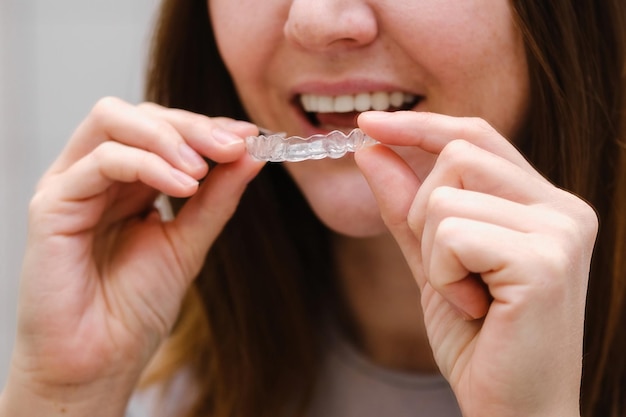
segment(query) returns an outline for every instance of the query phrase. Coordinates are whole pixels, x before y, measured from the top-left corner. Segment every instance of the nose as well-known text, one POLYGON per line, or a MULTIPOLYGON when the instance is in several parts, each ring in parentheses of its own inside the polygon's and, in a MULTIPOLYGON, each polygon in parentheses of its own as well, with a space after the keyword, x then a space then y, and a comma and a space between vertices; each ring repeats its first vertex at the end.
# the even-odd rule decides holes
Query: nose
POLYGON ((284 32, 286 39, 304 49, 319 52, 361 47, 369 44, 375 40, 378 34, 378 25, 375 13, 365 0, 292 0, 288 16, 284 26, 284 32))

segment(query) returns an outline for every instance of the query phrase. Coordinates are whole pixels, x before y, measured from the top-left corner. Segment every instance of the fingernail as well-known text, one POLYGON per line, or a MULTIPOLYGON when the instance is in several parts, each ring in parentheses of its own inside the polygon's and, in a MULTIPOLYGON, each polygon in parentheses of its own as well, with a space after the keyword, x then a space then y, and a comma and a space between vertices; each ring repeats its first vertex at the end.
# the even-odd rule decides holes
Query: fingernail
POLYGON ((214 128, 211 132, 212 136, 218 143, 229 146, 234 144, 243 142, 242 138, 231 132, 220 128, 214 128))
POLYGON ((192 186, 198 185, 198 181, 193 178, 189 176, 183 172, 176 169, 171 169, 171 176, 181 184, 187 187, 192 186))
POLYGON ((182 159, 185 163, 191 167, 195 168, 196 167, 203 166, 205 163, 202 157, 187 144, 183 142, 179 146, 179 153, 182 159))

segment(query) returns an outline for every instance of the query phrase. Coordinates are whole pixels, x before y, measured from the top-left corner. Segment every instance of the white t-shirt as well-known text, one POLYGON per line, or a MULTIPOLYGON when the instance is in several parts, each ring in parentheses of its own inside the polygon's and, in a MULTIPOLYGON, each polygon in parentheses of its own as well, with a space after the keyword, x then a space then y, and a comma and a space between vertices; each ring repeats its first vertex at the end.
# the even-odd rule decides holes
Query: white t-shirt
MULTIPOLYGON (((307 417, 462 417, 455 398, 446 380, 440 375, 418 374, 386 369, 371 362, 342 338, 330 336, 329 347, 307 417)), ((187 385, 185 376, 182 372, 172 383, 164 399, 160 399, 161 390, 156 387, 139 392, 133 396, 126 417, 179 417, 191 398, 187 385)))
POLYGON ((372 362, 341 337, 331 337, 330 348, 324 364, 312 405, 307 417, 462 417, 455 396, 446 380, 440 374, 421 374, 397 371, 384 368, 372 362))

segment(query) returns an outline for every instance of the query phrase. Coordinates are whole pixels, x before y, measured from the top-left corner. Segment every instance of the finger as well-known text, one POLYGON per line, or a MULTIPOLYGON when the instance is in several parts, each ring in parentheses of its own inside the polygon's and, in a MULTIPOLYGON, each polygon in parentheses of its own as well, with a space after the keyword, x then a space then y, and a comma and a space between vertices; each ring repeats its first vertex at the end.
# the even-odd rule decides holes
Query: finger
POLYGON ((529 203, 546 200, 546 185, 551 189, 555 188, 542 178, 528 172, 506 159, 463 140, 455 140, 448 143, 441 152, 432 170, 424 182, 424 189, 429 193, 434 186, 447 185, 459 188, 475 190, 520 202, 529 203))
POLYGON ((492 224, 466 219, 450 217, 441 222, 437 229, 431 253, 424 255, 429 257, 428 282, 453 305, 470 317, 477 318, 486 314, 491 296, 500 309, 507 308, 508 313, 528 305, 554 302, 564 297, 577 297, 584 293, 579 282, 570 281, 578 262, 572 259, 573 254, 580 254, 578 247, 557 237, 535 233, 523 233, 492 224), (486 286, 479 285, 478 274, 486 286))
POLYGON ((59 185, 59 198, 64 201, 74 201, 83 200, 101 194, 115 182, 131 183, 141 182, 161 192, 174 196, 185 197, 191 195, 197 190, 198 184, 197 180, 172 166, 159 156, 153 153, 119 143, 109 141, 101 144, 92 152, 80 160, 63 173, 58 175, 56 181, 59 185))
POLYGON ((135 106, 115 98, 106 98, 99 101, 73 135, 60 157, 55 162, 49 171, 53 173, 64 170, 73 163, 87 154, 102 142, 111 140, 156 153, 179 169, 186 172, 196 178, 200 178, 207 174, 207 165, 201 155, 218 162, 227 162, 235 160, 245 152, 244 135, 257 133, 257 129, 251 123, 239 122, 224 118, 219 118, 214 122, 208 117, 181 110, 171 110, 151 103, 135 106))
MULTIPOLYGON (((410 208, 421 183, 418 177, 404 160, 392 150, 384 146, 371 146, 358 151, 355 155, 356 162, 370 186, 378 204, 382 219, 400 246, 412 270, 421 264, 420 259, 419 241, 409 227, 406 220, 410 208)), ((422 272, 413 270, 415 276, 421 276, 422 272)))
POLYGON ((586 228, 581 235, 594 234, 594 215, 587 204, 579 198, 522 169, 508 160, 476 146, 464 140, 455 140, 448 143, 439 155, 433 168, 422 184, 408 215, 409 225, 416 235, 421 236, 427 233, 421 228, 428 222, 435 224, 444 217, 455 216, 493 223, 504 227, 523 232, 538 230, 558 229, 569 230, 573 221, 577 224, 590 224, 589 233, 586 228), (543 210, 551 206, 553 210, 543 210))
POLYGON ((264 162, 255 160, 247 155, 233 163, 221 164, 214 168, 202 185, 198 193, 189 199, 172 222, 167 223, 166 227, 174 248, 178 250, 178 257, 184 265, 188 265, 188 276, 194 277, 209 249, 226 223, 232 216, 243 193, 248 183, 260 170, 264 166, 264 162))
POLYGON ((515 147, 486 122, 479 118, 462 118, 433 113, 408 111, 388 112, 376 112, 372 111, 360 114, 358 120, 359 127, 367 134, 385 144, 403 146, 417 146, 429 152, 439 154, 450 141, 457 139, 463 139, 481 148, 505 158, 535 176, 542 178, 515 147))
POLYGON ((556 188, 505 159, 463 140, 455 140, 446 145, 440 154, 432 170, 421 186, 408 215, 408 222, 414 233, 419 236, 423 235, 427 216, 437 215, 441 218, 447 214, 487 221, 487 215, 493 221, 500 221, 503 226, 518 229, 523 228, 512 223, 528 216, 518 205, 529 206, 540 203, 547 203, 558 198, 556 188), (453 191, 449 189, 473 191, 474 195, 467 193, 462 196, 472 196, 472 199, 452 201, 449 197, 446 202, 441 193, 450 195, 453 191), (458 211, 446 213, 443 204, 457 205, 463 201, 473 205, 466 208, 472 211, 464 214, 458 211), (506 204, 503 200, 508 200, 512 203, 506 204), (517 212, 517 216, 511 215, 517 212))
POLYGON ((198 179, 206 175, 208 167, 206 163, 198 153, 189 146, 181 135, 172 125, 141 110, 137 107, 116 98, 105 98, 98 102, 85 120, 79 125, 62 153, 52 166, 48 172, 55 173, 65 170, 76 161, 88 154, 100 144, 106 141, 114 141, 151 152, 157 154, 178 169, 198 179))
MULTIPOLYGON (((416 233, 420 233, 421 222, 423 217, 423 230, 421 234, 422 254, 431 252, 436 230, 443 220, 450 217, 457 217, 492 224, 519 232, 528 233, 538 230, 550 230, 556 225, 563 222, 562 213, 552 210, 544 210, 539 206, 522 204, 488 194, 445 186, 441 186, 431 191, 424 215, 418 213, 416 209, 412 207, 407 221, 412 230, 416 233)), ((425 270, 429 270, 428 257, 423 255, 425 270)))
POLYGON ((533 205, 522 204, 497 196, 480 192, 443 185, 436 188, 431 192, 427 203, 426 214, 427 218, 424 232, 426 236, 428 226, 432 227, 447 217, 461 217, 484 222, 488 222, 522 232, 526 232, 547 227, 553 219, 545 210, 539 210, 533 205))
POLYGON ((501 271, 519 255, 520 243, 520 233, 491 224, 465 219, 448 217, 438 225, 431 251, 423 256, 429 257, 427 273, 429 284, 459 311, 463 312, 466 317, 476 319, 486 315, 490 302, 490 296, 499 293, 491 287, 496 284, 492 281, 488 291, 482 283, 481 278, 501 271), (513 252, 511 246, 513 241, 518 250, 513 252))
POLYGON ((254 124, 223 117, 212 118, 199 114, 179 109, 166 108, 154 103, 142 103, 139 108, 158 118, 169 122, 183 136, 190 146, 201 154, 216 162, 231 162, 240 157, 245 150, 244 137, 258 134, 258 128, 254 124))

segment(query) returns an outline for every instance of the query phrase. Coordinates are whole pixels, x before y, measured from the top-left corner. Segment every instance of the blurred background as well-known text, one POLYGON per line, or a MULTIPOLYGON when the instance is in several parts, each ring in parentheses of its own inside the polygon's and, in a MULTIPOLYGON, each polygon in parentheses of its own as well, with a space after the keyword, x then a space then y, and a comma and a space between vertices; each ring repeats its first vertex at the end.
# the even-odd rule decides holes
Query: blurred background
POLYGON ((144 69, 150 34, 159 0, 0 0, 0 391, 5 382, 15 333, 16 303, 21 262, 26 238, 27 206, 38 178, 58 154, 76 126, 100 97, 113 95, 134 103, 141 101, 144 69))

